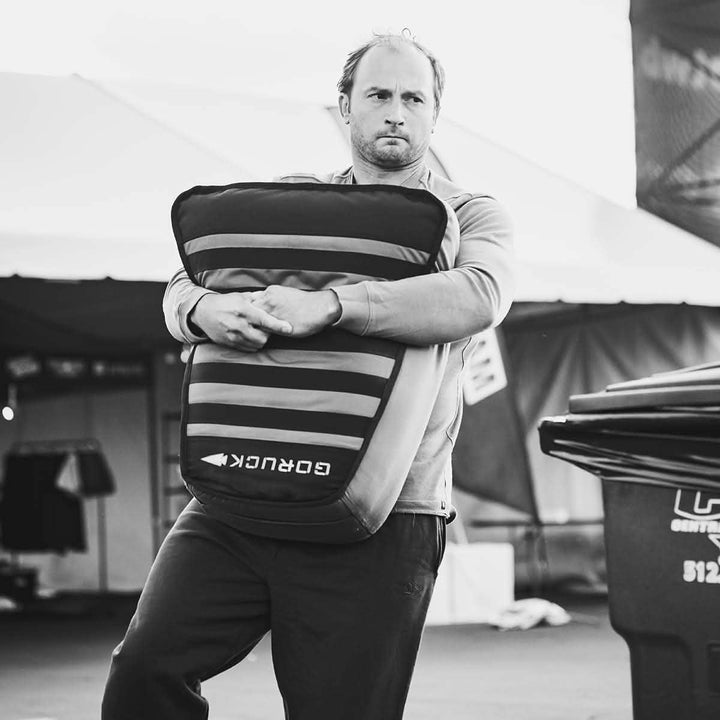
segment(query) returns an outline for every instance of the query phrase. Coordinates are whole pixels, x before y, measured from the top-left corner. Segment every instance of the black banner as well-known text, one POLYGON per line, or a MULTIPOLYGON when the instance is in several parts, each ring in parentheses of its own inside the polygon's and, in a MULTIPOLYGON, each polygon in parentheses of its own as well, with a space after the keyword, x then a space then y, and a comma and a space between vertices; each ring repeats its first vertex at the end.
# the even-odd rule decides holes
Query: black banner
POLYGON ((528 514, 532 520, 539 521, 537 503, 534 493, 532 476, 525 446, 524 431, 516 408, 512 383, 505 370, 507 362, 502 335, 499 329, 485 331, 481 336, 480 342, 469 361, 464 384, 464 412, 452 459, 454 481, 457 487, 477 497, 499 503, 528 514))
POLYGON ((716 0, 631 0, 636 126, 637 198, 639 206, 715 244, 720 246, 720 3, 716 0))

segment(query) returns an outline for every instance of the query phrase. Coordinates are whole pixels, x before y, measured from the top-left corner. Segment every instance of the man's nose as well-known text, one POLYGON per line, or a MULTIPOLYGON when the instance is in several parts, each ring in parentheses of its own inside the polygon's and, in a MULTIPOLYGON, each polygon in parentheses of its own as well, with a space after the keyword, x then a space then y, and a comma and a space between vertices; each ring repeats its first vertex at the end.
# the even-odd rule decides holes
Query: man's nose
POLYGON ((388 104, 385 122, 392 125, 400 125, 404 124, 404 108, 401 97, 394 99, 388 104))

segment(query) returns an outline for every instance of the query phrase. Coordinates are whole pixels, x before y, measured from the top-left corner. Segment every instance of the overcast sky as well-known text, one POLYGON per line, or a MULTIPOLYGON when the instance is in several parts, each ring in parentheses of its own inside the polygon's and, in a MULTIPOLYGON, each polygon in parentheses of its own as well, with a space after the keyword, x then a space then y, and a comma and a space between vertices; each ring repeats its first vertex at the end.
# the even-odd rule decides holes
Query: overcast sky
POLYGON ((335 83, 347 53, 375 31, 398 31, 406 26, 439 57, 448 74, 443 113, 493 140, 624 205, 634 206, 634 159, 632 65, 627 0, 493 0, 396 2, 319 0, 290 1, 196 0, 94 0, 30 1, 5 4, 0 27, 0 71, 49 74, 78 73, 86 77, 162 81, 288 97, 288 132, 292 132, 292 98, 331 103, 336 99, 335 83))

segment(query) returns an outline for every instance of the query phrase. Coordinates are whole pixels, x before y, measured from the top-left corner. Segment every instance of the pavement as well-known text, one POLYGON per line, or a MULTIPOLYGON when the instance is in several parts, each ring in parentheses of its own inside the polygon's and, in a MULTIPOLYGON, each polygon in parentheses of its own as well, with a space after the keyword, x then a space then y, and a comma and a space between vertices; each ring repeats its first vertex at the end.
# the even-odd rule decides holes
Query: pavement
MULTIPOLYGON (((632 720, 629 654, 624 641, 610 628, 606 597, 552 598, 571 614, 572 623, 559 627, 538 627, 523 631, 501 632, 486 625, 437 626, 426 628, 404 720, 632 720)), ((108 599, 68 597, 19 613, 0 613, 0 720, 99 720, 99 705, 112 648, 120 641, 137 598, 133 596, 108 599)), ((283 720, 282 706, 272 670, 269 638, 265 638, 242 664, 203 684, 203 693, 210 702, 210 720, 283 720)))

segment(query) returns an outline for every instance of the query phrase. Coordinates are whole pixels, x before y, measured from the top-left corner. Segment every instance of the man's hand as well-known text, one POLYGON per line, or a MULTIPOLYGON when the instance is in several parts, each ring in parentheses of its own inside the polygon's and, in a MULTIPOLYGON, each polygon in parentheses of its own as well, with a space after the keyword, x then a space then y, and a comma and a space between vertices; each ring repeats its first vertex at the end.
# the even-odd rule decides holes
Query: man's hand
POLYGON ((340 317, 342 310, 337 296, 332 290, 314 291, 306 291, 283 286, 273 285, 262 291, 251 293, 254 307, 258 308, 275 317, 282 318, 292 325, 292 336, 299 337, 304 337, 315 334, 334 322, 340 317))
POLYGON ((268 313, 262 306, 252 303, 250 293, 231 292, 220 294, 207 294, 200 299, 191 314, 189 319, 203 331, 212 342, 249 352, 254 352, 264 347, 271 333, 290 335, 294 329, 290 324, 268 313))

